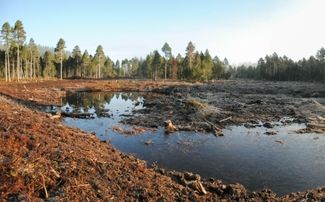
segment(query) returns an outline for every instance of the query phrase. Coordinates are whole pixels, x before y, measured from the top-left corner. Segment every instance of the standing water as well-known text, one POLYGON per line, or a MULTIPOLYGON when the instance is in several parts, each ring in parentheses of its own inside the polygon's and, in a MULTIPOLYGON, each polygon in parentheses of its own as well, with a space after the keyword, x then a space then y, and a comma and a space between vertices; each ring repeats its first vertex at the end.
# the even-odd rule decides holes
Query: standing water
POLYGON ((313 134, 296 134, 295 131, 306 126, 299 124, 284 125, 279 124, 273 128, 278 132, 273 137, 263 134, 268 130, 264 127, 248 128, 241 126, 231 126, 223 130, 224 137, 216 137, 211 134, 188 132, 178 132, 168 135, 164 134, 163 127, 154 132, 150 131, 136 135, 128 136, 116 132, 111 128, 116 126, 125 127, 119 123, 126 116, 130 116, 134 110, 143 108, 144 99, 150 99, 149 95, 144 95, 133 93, 79 93, 63 98, 63 110, 70 112, 94 113, 92 119, 84 119, 64 118, 64 123, 70 126, 79 128, 89 132, 94 132, 102 140, 109 140, 115 147, 124 152, 133 154, 149 163, 157 162, 160 167, 174 170, 195 172, 206 178, 212 177, 220 179, 227 183, 239 182, 252 191, 256 191, 266 188, 270 188, 280 195, 292 192, 315 188, 319 186, 325 185, 325 136, 313 134), (149 141, 153 143, 149 145, 144 143, 149 141))
POLYGON ((323 97, 319 98, 316 98, 316 101, 323 105, 325 105, 325 98, 323 97))

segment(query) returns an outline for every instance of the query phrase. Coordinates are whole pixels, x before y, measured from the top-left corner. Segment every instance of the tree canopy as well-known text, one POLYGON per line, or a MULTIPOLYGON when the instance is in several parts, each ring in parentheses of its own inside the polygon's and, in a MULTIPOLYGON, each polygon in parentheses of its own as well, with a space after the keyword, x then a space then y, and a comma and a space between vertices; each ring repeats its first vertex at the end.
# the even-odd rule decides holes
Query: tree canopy
POLYGON ((33 79, 42 77, 47 78, 60 78, 60 79, 72 77, 85 78, 137 78, 157 80, 164 79, 199 81, 234 78, 242 78, 286 81, 284 80, 303 81, 320 81, 325 82, 325 48, 320 48, 314 56, 295 61, 285 56, 279 56, 275 53, 268 55, 256 61, 256 65, 241 65, 236 67, 231 65, 227 58, 221 59, 217 56, 211 56, 209 50, 201 51, 197 50, 194 44, 191 40, 185 48, 185 55, 177 54, 173 55, 171 46, 166 41, 162 46, 161 51, 155 50, 149 53, 143 58, 136 57, 113 61, 109 56, 105 54, 103 46, 98 45, 93 56, 85 49, 82 53, 82 49, 76 44, 71 52, 65 50, 66 44, 64 39, 60 38, 54 48, 37 45, 33 38, 30 38, 26 44, 26 33, 22 22, 18 19, 12 28, 8 21, 2 25, 1 32, 2 44, 0 52, 0 76, 4 77, 6 81, 25 79, 33 79))
POLYGON ((63 61, 64 55, 65 41, 61 38, 60 38, 56 46, 55 51, 57 54, 58 59, 59 57, 60 67, 60 78, 62 81, 63 77, 63 61))

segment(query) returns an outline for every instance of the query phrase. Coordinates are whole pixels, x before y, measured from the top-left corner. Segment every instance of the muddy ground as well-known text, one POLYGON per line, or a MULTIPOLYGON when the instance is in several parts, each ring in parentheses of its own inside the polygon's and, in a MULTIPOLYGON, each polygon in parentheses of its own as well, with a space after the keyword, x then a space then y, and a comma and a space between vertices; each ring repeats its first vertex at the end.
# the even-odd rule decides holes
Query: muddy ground
POLYGON ((126 124, 156 127, 163 125, 164 121, 171 120, 179 130, 205 131, 209 132, 215 130, 215 128, 222 128, 227 125, 234 125, 245 124, 246 127, 256 127, 263 124, 269 128, 273 128, 271 122, 281 121, 286 123, 295 122, 307 124, 307 128, 299 132, 308 132, 325 133, 325 106, 317 102, 314 98, 325 97, 325 85, 321 84, 307 83, 281 82, 265 82, 243 81, 227 81, 223 82, 211 83, 204 85, 165 87, 153 90, 165 96, 156 95, 146 99, 144 105, 146 109, 139 110, 140 115, 131 118, 125 121, 126 124))
POLYGON ((292 121, 305 122, 309 124, 308 130, 315 130, 324 134, 324 106, 304 97, 325 97, 325 86, 320 84, 298 83, 284 83, 232 81, 204 84, 195 84, 164 82, 130 81, 66 81, 45 81, 29 83, 0 84, 0 158, 0 201, 72 201, 180 201, 231 201, 235 200, 246 201, 301 201, 305 200, 318 201, 325 200, 325 188, 319 188, 314 190, 298 193, 294 193, 280 197, 268 189, 257 193, 248 191, 240 184, 227 185, 216 179, 205 180, 194 174, 171 171, 166 171, 155 166, 148 168, 145 162, 132 156, 121 153, 108 143, 99 141, 95 136, 63 125, 60 120, 52 119, 45 113, 41 111, 46 105, 60 105, 60 96, 80 90, 87 91, 153 91, 164 95, 145 100, 146 109, 140 111, 141 120, 132 118, 124 121, 133 124, 154 127, 161 126, 168 118, 176 125, 178 130, 209 130, 229 124, 254 123, 259 119, 264 123, 286 116, 294 117, 292 121))

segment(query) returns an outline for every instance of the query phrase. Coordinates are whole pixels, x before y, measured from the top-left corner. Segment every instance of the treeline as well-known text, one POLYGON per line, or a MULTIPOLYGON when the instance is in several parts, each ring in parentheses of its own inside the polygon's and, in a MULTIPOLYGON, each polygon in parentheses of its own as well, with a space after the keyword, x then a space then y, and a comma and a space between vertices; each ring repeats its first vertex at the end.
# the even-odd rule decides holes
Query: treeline
POLYGON ((168 43, 164 44, 160 51, 156 50, 149 54, 144 58, 136 58, 113 61, 106 55, 102 46, 99 44, 94 55, 89 54, 87 50, 82 52, 77 44, 71 52, 66 51, 66 45, 64 39, 59 39, 54 50, 54 51, 47 47, 45 52, 40 50, 40 46, 36 45, 35 41, 31 38, 27 44, 26 39, 26 34, 22 22, 18 20, 12 28, 8 22, 3 24, 1 31, 2 44, 0 54, 0 74, 6 81, 26 79, 45 78, 136 78, 151 79, 156 80, 160 79, 203 80, 220 79, 229 78, 234 71, 227 59, 221 60, 217 57, 212 57, 207 49, 204 53, 196 50, 192 41, 187 44, 185 56, 180 55, 174 56, 171 48, 168 43))
POLYGON ((280 57, 275 53, 259 60, 256 65, 242 65, 238 67, 232 67, 226 58, 221 61, 217 56, 212 57, 208 50, 201 52, 197 51, 193 43, 189 42, 185 50, 185 55, 178 54, 174 55, 171 47, 166 42, 159 51, 155 50, 147 55, 145 58, 133 58, 114 61, 106 55, 102 46, 98 45, 94 55, 89 54, 87 50, 82 51, 77 44, 71 51, 66 50, 66 45, 64 39, 60 38, 54 48, 37 45, 32 38, 26 43, 26 34, 22 22, 17 20, 13 27, 7 22, 2 25, 1 34, 2 43, 0 47, 0 77, 5 78, 6 81, 26 79, 45 78, 126 78, 130 78, 153 79, 153 80, 164 79, 202 81, 217 79, 240 78, 286 81, 321 81, 325 82, 325 49, 321 48, 315 56, 297 61, 294 61, 286 56, 280 57))
POLYGON ((238 78, 261 79, 265 80, 288 81, 312 81, 325 82, 325 49, 321 48, 316 54, 315 56, 312 56, 307 59, 303 58, 303 59, 296 62, 286 56, 280 57, 275 53, 274 54, 265 56, 265 58, 260 58, 256 66, 246 66, 244 65, 237 67, 234 76, 238 78))

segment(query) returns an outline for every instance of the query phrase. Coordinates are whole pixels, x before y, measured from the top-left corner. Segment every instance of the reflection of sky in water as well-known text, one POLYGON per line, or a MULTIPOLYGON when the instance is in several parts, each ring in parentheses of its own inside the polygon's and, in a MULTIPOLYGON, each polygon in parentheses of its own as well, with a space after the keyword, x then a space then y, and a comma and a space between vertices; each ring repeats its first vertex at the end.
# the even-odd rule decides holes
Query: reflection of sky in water
POLYGON ((119 115, 135 107, 136 100, 124 100, 119 97, 114 95, 109 103, 105 104, 105 108, 109 109, 113 112, 119 110, 120 114, 115 114, 111 118, 79 119, 65 118, 64 122, 68 125, 82 129, 91 132, 95 131, 98 137, 103 140, 110 140, 113 145, 124 152, 133 153, 142 159, 146 160, 150 163, 157 161, 160 166, 165 168, 199 173, 203 177, 207 178, 212 177, 221 179, 228 183, 240 182, 246 186, 249 190, 258 190, 268 187, 280 194, 309 189, 325 185, 325 136, 313 134, 295 134, 296 130, 304 127, 304 125, 293 124, 289 125, 284 125, 280 124, 274 128, 278 135, 268 136, 264 134, 268 129, 261 127, 251 128, 249 129, 242 126, 235 126, 229 127, 224 130, 224 137, 216 137, 211 134, 207 134, 188 132, 178 132, 168 135, 164 134, 163 128, 159 128, 155 133, 150 131, 139 135, 131 136, 122 135, 111 130, 111 126, 118 125, 121 118, 119 115), (154 143, 148 146, 143 143, 150 140, 154 143), (276 142, 280 140, 283 144, 276 142))
POLYGON ((325 105, 325 98, 316 98, 314 99, 320 103, 320 104, 325 105))
POLYGON ((71 112, 78 113, 94 113, 102 111, 115 115, 122 114, 131 114, 132 110, 135 110, 143 108, 143 98, 132 93, 119 93, 109 94, 109 96, 105 96, 106 94, 97 93, 90 96, 86 93, 77 93, 79 94, 70 95, 62 100, 62 104, 61 110, 71 114, 71 112), (83 103, 82 99, 86 99, 87 100, 83 103), (134 99, 129 99, 130 96, 134 99))

